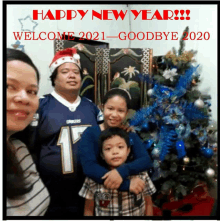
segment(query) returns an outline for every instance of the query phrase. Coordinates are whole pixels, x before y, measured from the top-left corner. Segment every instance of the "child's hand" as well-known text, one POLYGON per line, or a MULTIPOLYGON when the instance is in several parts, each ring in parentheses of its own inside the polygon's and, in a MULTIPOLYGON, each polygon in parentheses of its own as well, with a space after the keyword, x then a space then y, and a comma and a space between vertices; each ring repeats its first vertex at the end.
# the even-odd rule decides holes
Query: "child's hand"
POLYGON ((114 169, 110 171, 105 174, 102 178, 103 179, 105 179, 104 184, 104 186, 108 189, 118 189, 120 186, 123 180, 122 178, 116 169, 114 169))
POLYGON ((130 192, 132 192, 136 194, 136 195, 140 193, 144 190, 145 182, 141 179, 137 177, 133 178, 132 178, 130 182, 130 186, 129 188, 130 192))

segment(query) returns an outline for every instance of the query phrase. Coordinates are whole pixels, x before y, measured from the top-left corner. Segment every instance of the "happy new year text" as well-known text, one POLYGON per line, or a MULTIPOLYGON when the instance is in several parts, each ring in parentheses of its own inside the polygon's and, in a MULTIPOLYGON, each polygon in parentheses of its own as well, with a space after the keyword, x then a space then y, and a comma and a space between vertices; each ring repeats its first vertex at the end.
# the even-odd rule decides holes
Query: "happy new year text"
MULTIPOLYGON (((128 10, 119 10, 121 11, 115 10, 101 10, 97 11, 95 10, 91 10, 91 12, 88 10, 53 10, 55 11, 47 10, 48 11, 40 10, 33 10, 33 20, 43 20, 47 19, 52 20, 59 20, 63 19, 70 20, 77 18, 81 20, 85 17, 91 16, 90 18, 93 20, 117 20, 119 19, 124 20, 128 13, 128 10)), ((190 10, 160 10, 162 11, 157 10, 153 11, 149 9, 145 10, 130 10, 130 11, 133 16, 133 20, 139 19, 144 20, 190 20, 190 10)))

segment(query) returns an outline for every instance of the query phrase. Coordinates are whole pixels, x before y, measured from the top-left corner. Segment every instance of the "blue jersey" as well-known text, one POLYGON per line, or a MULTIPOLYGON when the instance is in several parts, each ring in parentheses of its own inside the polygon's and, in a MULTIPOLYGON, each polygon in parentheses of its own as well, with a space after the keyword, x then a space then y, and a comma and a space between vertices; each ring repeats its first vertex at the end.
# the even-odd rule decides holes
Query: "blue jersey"
POLYGON ((71 104, 53 91, 51 94, 46 95, 40 99, 40 106, 34 120, 27 131, 31 134, 27 136, 30 141, 28 145, 34 146, 34 150, 38 150, 38 169, 42 178, 50 193, 51 197, 51 207, 55 210, 59 209, 59 207, 65 207, 70 209, 73 213, 79 209, 78 207, 83 207, 80 203, 80 198, 78 193, 82 186, 84 180, 84 176, 80 162, 78 152, 81 135, 87 127, 98 125, 98 122, 103 120, 103 116, 100 110, 89 100, 83 97, 78 97, 75 103, 71 104))

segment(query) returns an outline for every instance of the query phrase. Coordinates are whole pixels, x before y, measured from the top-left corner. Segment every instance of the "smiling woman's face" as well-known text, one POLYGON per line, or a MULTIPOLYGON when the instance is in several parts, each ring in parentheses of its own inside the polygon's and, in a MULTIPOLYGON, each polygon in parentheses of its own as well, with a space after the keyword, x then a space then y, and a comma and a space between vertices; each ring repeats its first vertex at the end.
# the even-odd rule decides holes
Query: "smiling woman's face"
POLYGON ((116 95, 111 98, 110 97, 104 105, 104 122, 106 127, 119 127, 125 119, 128 113, 127 104, 124 98, 120 96, 116 95))
POLYGON ((10 135, 17 132, 22 130, 30 124, 37 109, 39 105, 39 99, 37 95, 38 91, 38 85, 36 71, 29 65, 21 61, 14 60, 7 62, 7 134, 10 135))

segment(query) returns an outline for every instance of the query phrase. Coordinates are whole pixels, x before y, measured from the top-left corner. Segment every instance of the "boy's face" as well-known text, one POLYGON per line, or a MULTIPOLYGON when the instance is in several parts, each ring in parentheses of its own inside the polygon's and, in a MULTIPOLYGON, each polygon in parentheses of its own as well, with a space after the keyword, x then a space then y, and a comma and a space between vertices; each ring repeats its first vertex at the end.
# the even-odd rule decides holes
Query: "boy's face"
POLYGON ((124 139, 119 136, 116 135, 108 139, 103 142, 102 153, 102 157, 111 168, 115 168, 121 165, 126 161, 128 156, 130 152, 130 148, 127 145, 124 139))

